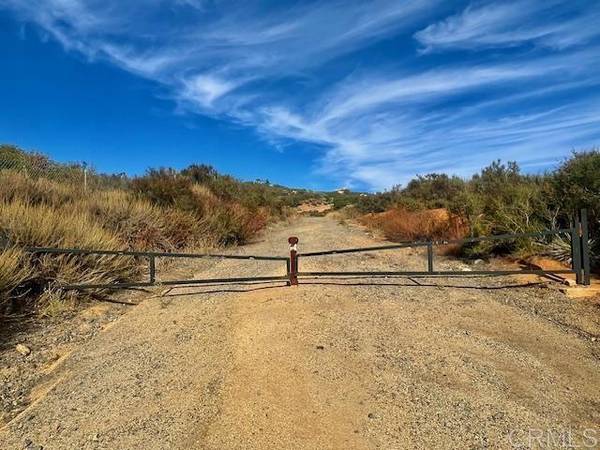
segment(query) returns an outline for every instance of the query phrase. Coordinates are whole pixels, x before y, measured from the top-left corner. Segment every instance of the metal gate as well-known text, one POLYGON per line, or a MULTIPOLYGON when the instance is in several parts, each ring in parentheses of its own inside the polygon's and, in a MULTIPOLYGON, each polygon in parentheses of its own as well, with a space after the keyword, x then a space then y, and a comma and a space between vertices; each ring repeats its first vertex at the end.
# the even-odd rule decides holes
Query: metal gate
POLYGON ((532 274, 539 275, 566 274, 575 274, 577 284, 590 285, 589 233, 588 229, 587 212, 584 208, 578 214, 571 228, 556 229, 530 233, 508 234, 450 240, 413 241, 390 245, 299 253, 297 248, 298 238, 294 237, 289 239, 291 268, 290 273, 290 284, 298 284, 300 279, 304 277, 351 276, 367 277, 371 276, 454 277, 478 275, 493 276, 532 274), (571 268, 558 270, 527 269, 511 270, 474 270, 466 272, 460 271, 444 271, 436 270, 434 266, 434 247, 444 245, 459 245, 484 241, 507 240, 545 237, 554 235, 566 235, 570 237, 571 249, 571 268), (301 260, 308 258, 330 255, 339 255, 372 251, 391 250, 417 247, 425 247, 427 251, 427 267, 422 270, 412 271, 333 271, 328 272, 316 271, 303 271, 299 269, 301 260))
POLYGON ((237 283, 255 281, 266 281, 289 280, 290 266, 288 257, 248 255, 233 255, 202 253, 185 253, 151 252, 123 251, 54 248, 30 247, 24 250, 34 254, 92 255, 126 256, 147 259, 149 276, 147 281, 123 283, 97 284, 66 284, 59 286, 64 289, 120 289, 152 286, 157 284, 169 286, 182 285, 192 285, 222 283, 237 283), (286 275, 276 276, 247 277, 211 279, 162 280, 156 281, 156 262, 157 258, 179 258, 198 259, 202 258, 271 261, 280 261, 286 263, 286 275))
POLYGON ((290 256, 233 255, 202 253, 181 253, 125 251, 51 248, 32 247, 24 249, 34 254, 101 255, 126 256, 147 259, 149 276, 147 281, 104 284, 70 284, 60 285, 65 289, 113 289, 146 287, 158 284, 167 286, 224 283, 287 281, 287 285, 298 285, 300 279, 308 277, 349 276, 367 277, 371 276, 452 277, 479 275, 496 276, 530 274, 541 275, 564 274, 575 274, 577 284, 590 285, 590 264, 588 240, 588 226, 586 210, 581 210, 571 228, 547 230, 531 233, 507 234, 451 240, 438 240, 403 242, 397 244, 357 248, 352 248, 302 253, 298 252, 298 237, 289 237, 290 256), (517 270, 475 270, 466 272, 460 271, 446 271, 436 270, 434 266, 434 247, 444 245, 459 245, 484 241, 506 240, 545 237, 554 235, 566 235, 570 237, 571 249, 571 268, 558 270, 525 269, 517 270), (173 280, 156 280, 156 262, 157 258, 212 258, 285 262, 287 274, 279 276, 267 276, 173 280), (299 269, 301 260, 326 255, 342 255, 352 253, 410 248, 425 247, 427 251, 427 267, 422 270, 410 271, 304 271, 299 269))

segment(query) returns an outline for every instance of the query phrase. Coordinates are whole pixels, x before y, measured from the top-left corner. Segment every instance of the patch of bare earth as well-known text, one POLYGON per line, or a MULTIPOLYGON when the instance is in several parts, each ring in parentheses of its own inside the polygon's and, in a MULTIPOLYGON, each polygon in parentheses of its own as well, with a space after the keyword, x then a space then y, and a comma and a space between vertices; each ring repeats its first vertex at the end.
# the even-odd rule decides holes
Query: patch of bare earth
POLYGON ((324 214, 333 209, 333 205, 331 204, 316 200, 311 200, 313 201, 308 201, 301 204, 296 208, 296 211, 301 214, 324 214))
POLYGON ((125 312, 127 306, 118 304, 102 303, 82 307, 60 314, 56 317, 43 319, 32 316, 9 322, 4 324, 0 349, 0 399, 2 412, 0 418, 0 426, 4 426, 38 398, 49 375, 81 344, 91 339, 125 312))
MULTIPOLYGON (((298 287, 286 287, 283 283, 194 287, 171 291, 161 298, 149 298, 65 358, 39 400, 0 432, 0 449, 39 445, 54 449, 93 448, 120 449, 209 448, 527 448, 530 429, 543 438, 568 435, 572 442, 583 446, 591 435, 600 439, 600 393, 599 302, 593 299, 568 299, 554 283, 543 281, 533 285, 516 278, 466 278, 456 279, 340 279, 306 280, 298 287)), ((359 229, 344 227, 328 218, 303 218, 294 224, 273 228, 263 241, 236 251, 252 254, 286 254, 287 235, 300 236, 300 251, 370 245, 377 242, 359 229)), ((300 270, 380 270, 421 268, 426 265, 421 249, 300 259, 300 270)), ((196 275, 210 277, 280 274, 285 269, 279 264, 220 260, 196 275)), ((441 268, 467 269, 463 263, 440 256, 435 261, 441 268)))

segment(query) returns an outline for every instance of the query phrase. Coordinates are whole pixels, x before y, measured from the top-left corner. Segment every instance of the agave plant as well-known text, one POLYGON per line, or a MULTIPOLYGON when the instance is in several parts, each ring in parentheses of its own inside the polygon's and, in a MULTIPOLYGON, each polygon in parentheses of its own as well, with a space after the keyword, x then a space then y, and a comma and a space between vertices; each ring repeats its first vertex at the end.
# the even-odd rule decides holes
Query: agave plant
POLYGON ((569 235, 564 236, 560 235, 556 235, 550 243, 545 245, 544 255, 552 258, 568 265, 571 265, 572 261, 571 242, 571 236, 569 235))
MULTIPOLYGON (((563 236, 557 235, 550 243, 545 245, 543 254, 571 266, 572 261, 571 246, 571 236, 567 235, 563 236)), ((595 239, 588 239, 588 246, 590 253, 590 262, 592 267, 597 267, 600 260, 599 250, 600 248, 599 242, 595 239)))

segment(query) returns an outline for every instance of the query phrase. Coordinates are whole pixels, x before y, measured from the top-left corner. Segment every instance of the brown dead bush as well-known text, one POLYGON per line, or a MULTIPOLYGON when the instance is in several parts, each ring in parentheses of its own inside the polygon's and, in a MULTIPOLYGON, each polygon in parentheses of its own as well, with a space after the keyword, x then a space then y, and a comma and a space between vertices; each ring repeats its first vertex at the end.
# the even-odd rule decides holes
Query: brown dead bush
POLYGON ((386 238, 394 242, 428 240, 443 240, 460 239, 468 233, 468 227, 465 220, 443 208, 412 211, 401 208, 395 208, 385 212, 368 214, 361 217, 359 221, 368 227, 382 232, 386 238))

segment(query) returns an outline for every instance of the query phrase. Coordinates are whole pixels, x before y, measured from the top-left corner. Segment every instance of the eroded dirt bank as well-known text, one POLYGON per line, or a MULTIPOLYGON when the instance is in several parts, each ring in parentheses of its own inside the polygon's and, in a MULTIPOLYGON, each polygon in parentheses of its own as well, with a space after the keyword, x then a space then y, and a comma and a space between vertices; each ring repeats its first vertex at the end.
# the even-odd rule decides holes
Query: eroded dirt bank
MULTIPOLYGON (((299 287, 285 287, 281 283, 176 289, 161 297, 146 300, 64 360, 39 389, 36 402, 0 433, 0 449, 42 446, 47 449, 100 448, 112 449, 217 448, 496 448, 527 447, 529 430, 552 430, 554 437, 570 433, 570 439, 581 446, 595 436, 600 444, 600 387, 599 308, 592 300, 569 300, 552 285, 507 288, 520 280, 467 278, 429 280, 385 279, 369 284, 367 280, 308 280, 299 287)), ((300 236, 300 251, 370 245, 376 242, 360 230, 348 228, 329 218, 306 218, 292 225, 275 227, 261 242, 237 250, 251 254, 285 254, 288 235, 300 236)), ((356 270, 425 267, 424 256, 418 251, 406 250, 300 260, 304 270, 356 270)), ((201 277, 282 274, 283 265, 257 262, 221 261, 201 271, 201 277)), ((442 267, 459 267, 462 263, 437 258, 442 267)))

